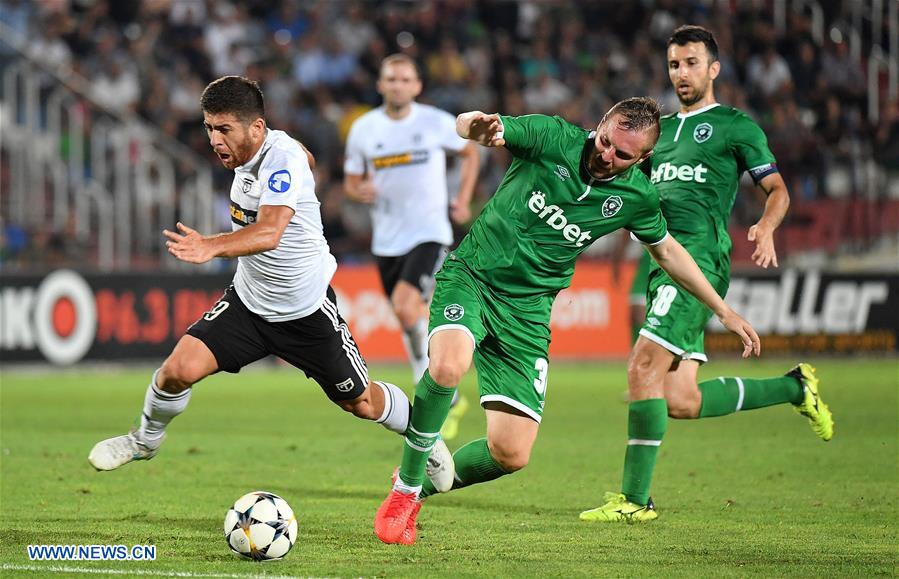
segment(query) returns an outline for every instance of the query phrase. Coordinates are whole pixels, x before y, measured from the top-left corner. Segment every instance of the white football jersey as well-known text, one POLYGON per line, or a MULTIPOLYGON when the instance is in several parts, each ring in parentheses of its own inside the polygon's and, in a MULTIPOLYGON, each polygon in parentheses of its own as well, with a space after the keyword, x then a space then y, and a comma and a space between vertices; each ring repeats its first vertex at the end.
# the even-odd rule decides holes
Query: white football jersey
POLYGON ((319 203, 314 192, 314 180, 306 154, 298 142, 282 131, 268 129, 264 143, 254 157, 245 164, 236 168, 230 194, 232 227, 233 232, 255 222, 260 205, 287 206, 293 208, 295 212, 275 249, 252 255, 240 256, 233 282, 236 292, 248 309, 270 322, 286 321, 308 316, 320 307, 336 268, 336 262, 323 235, 319 203))
POLYGON ((371 176, 377 191, 377 197, 372 209, 372 253, 377 256, 392 257, 404 255, 423 242, 435 242, 451 246, 453 239, 448 214, 448 196, 446 180, 446 150, 458 152, 468 143, 456 134, 454 116, 437 108, 412 102, 410 113, 404 119, 394 120, 388 117, 383 106, 368 112, 354 122, 348 136, 344 169, 346 174, 371 176))

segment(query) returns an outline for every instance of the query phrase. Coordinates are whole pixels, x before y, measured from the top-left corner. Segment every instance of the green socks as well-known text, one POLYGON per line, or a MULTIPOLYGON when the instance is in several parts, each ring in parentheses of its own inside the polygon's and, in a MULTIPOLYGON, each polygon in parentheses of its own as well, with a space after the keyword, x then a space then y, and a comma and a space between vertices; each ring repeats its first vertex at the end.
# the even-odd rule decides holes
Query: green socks
POLYGON ((645 506, 649 499, 649 491, 660 444, 667 428, 667 403, 664 397, 631 402, 629 406, 628 429, 628 445, 625 458, 622 492, 630 502, 645 506))
MULTIPOLYGON (((625 461, 622 492, 630 502, 645 506, 649 499, 649 491, 660 444, 667 428, 667 401, 661 397, 632 402, 629 407, 628 432, 628 445, 625 461)), ((698 385, 702 394, 700 417, 721 416, 739 411, 765 407, 789 402, 795 404, 801 403, 804 394, 802 386, 798 380, 791 376, 763 379, 721 378, 704 381, 698 385)))
MULTIPOLYGON (((453 455, 455 466, 455 479, 451 490, 457 489, 476 484, 493 480, 502 476, 508 474, 494 459, 490 453, 486 438, 481 438, 470 442, 457 450, 453 455)), ((430 481, 425 478, 419 498, 423 498, 438 493, 430 481)))
POLYGON ((439 435, 439 431, 448 414, 455 389, 440 387, 431 377, 427 370, 417 385, 408 429, 405 434, 405 445, 400 470, 400 481, 410 488, 420 486, 425 479, 425 470, 428 456, 439 435))
POLYGON ((740 411, 765 407, 789 402, 797 405, 803 398, 803 388, 799 381, 790 375, 775 378, 759 379, 745 379, 737 377, 722 377, 701 382, 698 386, 702 394, 699 418, 722 416, 740 411))

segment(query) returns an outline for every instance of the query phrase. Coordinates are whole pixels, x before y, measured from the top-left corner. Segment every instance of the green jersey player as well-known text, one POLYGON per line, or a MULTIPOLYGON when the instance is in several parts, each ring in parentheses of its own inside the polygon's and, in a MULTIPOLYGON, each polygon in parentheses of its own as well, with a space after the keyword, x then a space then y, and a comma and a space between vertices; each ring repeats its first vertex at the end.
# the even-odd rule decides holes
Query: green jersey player
POLYGON ((550 313, 555 295, 569 284, 577 257, 595 240, 621 228, 629 229, 669 274, 717 314, 726 327, 742 337, 745 357, 760 349, 754 330, 724 303, 680 244, 668 234, 656 191, 636 164, 648 157, 659 135, 659 108, 651 98, 631 98, 614 105, 592 133, 558 118, 539 115, 512 117, 472 112, 457 117, 457 134, 487 146, 505 146, 514 158, 499 188, 456 251, 450 254, 438 275, 430 312, 429 368, 417 386, 410 425, 406 433, 403 459, 392 490, 375 516, 375 534, 386 543, 412 544, 415 540, 415 521, 423 498, 436 491, 424 478, 428 450, 435 442, 457 384, 474 360, 478 373, 480 401, 487 415, 487 436, 466 444, 455 453, 454 489, 492 480, 520 469, 527 464, 543 413, 547 382, 550 313))
MULTIPOLYGON (((670 80, 682 105, 679 112, 661 119, 661 135, 653 154, 651 178, 658 190, 669 230, 684 246, 722 297, 729 285, 731 240, 726 230, 741 175, 745 170, 768 196, 763 216, 749 231, 749 240, 757 243, 752 258, 760 267, 778 266, 772 234, 785 215, 789 202, 788 192, 761 129, 744 112, 716 103, 712 85, 720 70, 716 43, 710 31, 698 26, 679 27, 668 41, 667 57, 670 80)), ((580 514, 582 521, 646 521, 657 517, 648 494, 656 458, 669 418, 705 418, 790 402, 800 414, 808 418, 815 433, 826 442, 833 436, 832 414, 820 399, 814 368, 801 363, 783 376, 764 379, 722 377, 697 383, 698 366, 707 360, 703 346, 704 328, 712 313, 655 264, 649 271, 645 321, 631 355, 628 374, 630 400, 629 433, 621 493, 606 493, 606 504, 580 514)))

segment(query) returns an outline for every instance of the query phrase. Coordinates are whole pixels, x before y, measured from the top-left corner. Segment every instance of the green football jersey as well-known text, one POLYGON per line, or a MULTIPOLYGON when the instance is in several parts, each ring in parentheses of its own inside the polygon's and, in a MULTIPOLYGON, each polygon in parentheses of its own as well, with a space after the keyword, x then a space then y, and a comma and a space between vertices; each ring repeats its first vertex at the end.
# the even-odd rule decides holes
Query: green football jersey
POLYGON ((714 104, 692 112, 671 114, 662 118, 660 138, 650 159, 652 163, 651 180, 658 190, 670 232, 689 251, 700 268, 729 279, 731 240, 728 233, 728 223, 735 200, 741 174, 748 170, 756 182, 777 169, 764 132, 750 117, 735 108, 714 104))
POLYGON ((496 192, 450 259, 457 259, 465 263, 477 278, 489 286, 498 294, 515 298, 545 296, 553 297, 570 283, 577 257, 598 238, 625 227, 644 243, 656 244, 667 236, 666 222, 661 213, 659 197, 646 176, 636 165, 609 180, 599 180, 590 176, 585 165, 587 151, 593 146, 594 133, 576 126, 558 117, 528 115, 519 117, 502 116, 506 146, 513 156, 513 160, 496 192))

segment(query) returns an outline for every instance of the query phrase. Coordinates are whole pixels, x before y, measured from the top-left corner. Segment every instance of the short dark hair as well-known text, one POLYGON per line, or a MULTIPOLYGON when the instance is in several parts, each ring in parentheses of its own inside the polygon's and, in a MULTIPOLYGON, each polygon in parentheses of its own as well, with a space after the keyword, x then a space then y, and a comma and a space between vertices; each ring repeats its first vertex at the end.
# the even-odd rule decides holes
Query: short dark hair
POLYGON ((603 117, 603 122, 615 115, 621 115, 620 127, 626 130, 637 132, 648 130, 653 130, 655 134, 653 144, 658 139, 660 132, 660 121, 661 109, 659 103, 650 97, 631 97, 615 104, 603 117))
POLYGON ((241 121, 248 124, 259 118, 265 118, 264 101, 262 92, 257 82, 240 76, 224 76, 212 82, 205 88, 201 97, 201 108, 203 112, 214 114, 233 114, 241 121))
POLYGON ((390 55, 389 55, 382 60, 379 70, 379 75, 381 70, 388 65, 399 64, 407 64, 413 68, 419 80, 422 78, 421 72, 415 59, 404 53, 395 53, 390 55))
POLYGON ((718 45, 712 32, 702 26, 694 25, 683 25, 674 30, 672 34, 669 38, 666 46, 670 47, 673 43, 682 46, 692 42, 700 42, 704 44, 710 57, 710 63, 718 60, 718 45))

